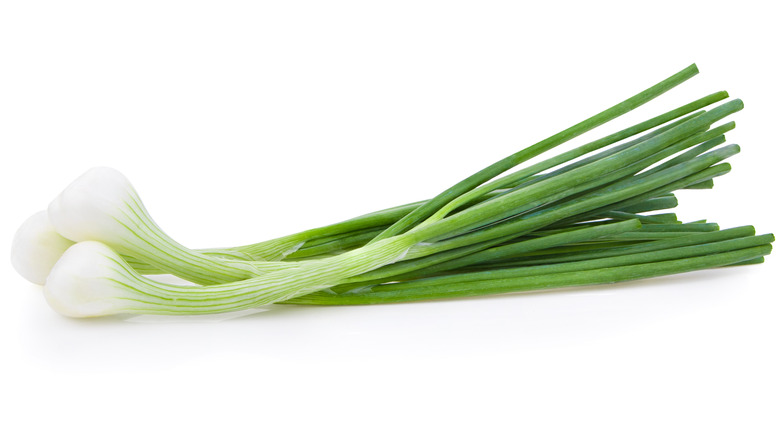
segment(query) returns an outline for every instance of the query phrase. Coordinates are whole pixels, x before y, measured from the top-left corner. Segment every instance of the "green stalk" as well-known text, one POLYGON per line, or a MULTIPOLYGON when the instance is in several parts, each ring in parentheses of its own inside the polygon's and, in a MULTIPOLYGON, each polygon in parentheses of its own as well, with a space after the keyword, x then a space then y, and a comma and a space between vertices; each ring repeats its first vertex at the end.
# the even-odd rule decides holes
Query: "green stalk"
MULTIPOLYGON (((505 257, 507 252, 525 252, 582 241, 588 240, 600 235, 604 236, 622 233, 639 226, 632 219, 640 220, 644 218, 650 219, 654 216, 643 216, 629 213, 628 221, 620 223, 592 223, 592 230, 564 229, 555 230, 557 234, 551 237, 527 239, 512 245, 505 245, 498 248, 491 248, 506 242, 507 238, 502 238, 462 247, 424 257, 401 261, 355 277, 347 280, 350 284, 372 284, 378 279, 404 279, 437 271, 453 265, 446 263, 451 260, 458 266, 464 266, 470 264, 473 260, 488 258, 487 254, 496 254, 496 258, 505 257)), ((676 199, 673 195, 654 199, 650 202, 644 201, 636 205, 637 211, 651 210, 656 207, 666 208, 676 205, 676 199)), ((672 214, 656 215, 663 216, 662 223, 668 223, 670 219, 676 220, 676 216, 672 214)))
MULTIPOLYGON (((407 258, 419 257, 430 254, 505 236, 517 236, 523 232, 529 232, 562 220, 619 202, 631 198, 643 196, 650 191, 658 191, 659 188, 672 187, 679 181, 689 184, 711 178, 704 170, 738 151, 738 147, 727 147, 695 158, 688 162, 654 174, 635 178, 611 185, 585 196, 531 214, 521 220, 514 220, 479 231, 414 249, 408 254, 407 258), (700 173, 704 174, 691 182, 690 178, 700 173)), ((415 231, 424 236, 424 240, 429 240, 454 230, 467 228, 469 223, 487 216, 500 215, 503 209, 514 208, 511 204, 494 204, 490 200, 433 224, 415 231)), ((727 165, 718 168, 715 173, 726 172, 731 168, 727 165)), ((519 191, 512 194, 507 201, 513 200, 512 195, 522 197, 525 193, 519 191)), ((617 159, 615 165, 622 167, 623 163, 617 159)), ((727 105, 733 108, 742 107, 737 100, 738 105, 727 105)), ((575 179, 571 184, 577 184, 575 179)))
MULTIPOLYGON (((326 259, 281 263, 278 269, 242 281, 204 286, 185 286, 162 283, 143 277, 136 272, 119 256, 110 257, 114 264, 109 269, 110 277, 98 277, 96 281, 110 282, 111 286, 103 300, 112 303, 107 310, 97 309, 95 316, 118 313, 137 314, 206 314, 242 310, 289 299, 338 284, 345 278, 374 269, 399 259, 416 242, 411 236, 398 236, 326 259)), ((86 241, 80 245, 95 243, 86 241)))
POLYGON ((697 67, 693 64, 672 76, 626 100, 602 112, 535 144, 505 158, 472 175, 441 193, 394 224, 373 240, 378 240, 402 233, 410 229, 457 197, 475 188, 521 163, 599 126, 636 108, 660 95, 683 82, 698 73, 697 67))
MULTIPOLYGON (((537 198, 533 201, 506 212, 507 217, 518 214, 525 210, 563 198, 604 184, 619 177, 614 174, 605 175, 598 179, 592 179, 584 185, 571 186, 566 190, 557 193, 552 189, 547 188, 543 182, 556 177, 561 177, 566 173, 598 161, 604 160, 608 157, 647 141, 694 117, 690 117, 664 127, 632 141, 611 148, 601 153, 575 162, 561 169, 545 174, 536 175, 521 182, 515 181, 516 186, 500 194, 493 197, 492 201, 502 196, 506 196, 516 191, 524 189, 529 192, 531 185, 540 190, 547 190, 548 196, 537 198)), ((460 203, 465 202, 480 194, 493 183, 489 183, 469 192, 450 202, 422 223, 421 226, 433 223, 445 217, 458 207, 460 203)), ((635 172, 629 166, 619 170, 623 177, 635 172)), ((516 175, 525 174, 523 169, 507 177, 512 177, 516 175)), ((702 137, 693 136, 687 141, 696 141, 702 137)), ((476 223, 472 226, 476 228, 486 224, 485 223, 476 223)), ((531 165, 529 174, 535 174, 534 166, 531 165)), ((497 180, 496 184, 503 185, 503 180, 497 180)), ((534 195, 528 195, 529 199, 534 199, 534 195)), ((710 138, 718 133, 710 133, 710 138)), ((452 236, 442 236, 443 239, 452 236)), ((554 181, 563 181, 559 178, 554 181)), ((559 157, 553 157, 553 161, 559 157)), ((642 169, 641 165, 637 169, 642 169)), ((593 164, 592 168, 597 164, 593 164)))
POLYGON ((320 238, 318 243, 309 241, 296 251, 285 257, 284 261, 291 261, 323 256, 340 252, 362 246, 369 242, 370 240, 384 229, 384 227, 378 227, 365 230, 361 230, 336 236, 332 238, 320 238), (312 243, 310 246, 307 244, 312 243))
POLYGON ((637 219, 644 224, 670 224, 679 223, 676 214, 672 213, 652 215, 642 215, 617 211, 611 211, 605 213, 604 217, 619 220, 637 219))
POLYGON ((695 257, 640 264, 534 276, 439 285, 402 290, 401 286, 391 284, 361 289, 352 293, 337 294, 324 292, 319 292, 287 301, 288 304, 333 305, 358 305, 392 303, 447 298, 478 296, 514 292, 538 291, 566 287, 577 287, 636 280, 731 265, 765 256, 771 253, 771 245, 762 245, 749 248, 695 257))
POLYGON ((753 259, 743 261, 732 264, 726 266, 743 266, 759 264, 764 263, 765 260, 763 256, 762 257, 758 257, 753 259))
POLYGON ((753 236, 697 245, 638 253, 626 256, 619 256, 605 257, 575 262, 561 263, 493 270, 483 270, 476 272, 460 274, 442 275, 404 282, 394 285, 393 290, 413 289, 423 286, 454 284, 467 282, 516 278, 558 273, 582 271, 620 266, 634 265, 699 256, 737 250, 770 244, 774 241, 774 235, 768 234, 760 236, 753 236))
MULTIPOLYGON (((575 252, 563 251, 548 256, 539 252, 535 252, 508 254, 503 258, 523 256, 522 260, 517 258, 513 263, 517 265, 534 265, 571 262, 609 257, 624 256, 648 252, 710 243, 753 236, 756 230, 751 226, 744 226, 729 229, 704 233, 695 233, 671 239, 667 239, 609 248, 602 248, 575 252)), ((480 263, 480 261, 474 261, 470 264, 480 263)))
MULTIPOLYGON (((643 224, 641 228, 638 232, 654 233, 661 232, 674 232, 678 233, 685 232, 705 232, 718 231, 720 226, 716 223, 694 223, 690 224, 674 223, 669 223, 665 224, 643 224)), ((589 223, 578 224, 568 228, 560 229, 545 229, 534 232, 534 235, 549 235, 572 229, 584 228, 598 226, 603 222, 587 222, 589 223)))
POLYGON ((237 247, 232 249, 251 255, 257 260, 278 260, 296 251, 308 241, 314 239, 331 237, 358 231, 389 225, 395 222, 427 201, 420 201, 370 213, 337 223, 300 232, 267 241, 237 247))
MULTIPOLYGON (((607 236, 612 238, 617 235, 630 233, 635 225, 635 220, 580 229, 495 247, 461 257, 416 267, 418 269, 393 269, 398 265, 413 267, 414 260, 399 262, 359 276, 347 279, 348 283, 354 283, 358 286, 389 281, 398 281, 430 276, 440 273, 474 266, 479 267, 493 263, 505 263, 505 259, 520 265, 526 263, 531 265, 553 263, 564 261, 588 260, 613 256, 623 256, 646 252, 715 242, 754 235, 753 227, 745 227, 715 232, 700 233, 656 241, 649 243, 618 246, 590 245, 580 249, 567 246, 575 243, 591 241, 607 236), (550 256, 546 256, 551 250, 555 251, 550 256), (376 275, 383 271, 386 275, 376 275), (599 249, 590 249, 595 246, 599 249)), ((345 284, 335 290, 346 290, 350 284, 345 284)), ((429 259, 436 256, 430 256, 420 260, 429 259)))
POLYGON ((421 227, 430 236, 428 240, 471 228, 473 224, 483 223, 489 220, 497 221, 507 218, 507 211, 512 211, 523 205, 532 205, 542 197, 553 199, 550 194, 565 191, 569 194, 573 187, 585 186, 593 179, 619 170, 656 153, 668 146, 684 139, 701 128, 742 109, 744 104, 739 100, 735 100, 719 106, 704 114, 656 136, 629 149, 561 175, 487 201, 432 224, 421 227))
POLYGON ((684 189, 689 190, 693 190, 712 189, 714 186, 714 181, 712 180, 708 180, 702 182, 685 187, 684 189))
POLYGON ((479 247, 466 251, 462 248, 432 255, 424 258, 398 262, 378 269, 349 278, 346 282, 351 283, 375 282, 380 279, 395 279, 404 278, 403 274, 414 273, 414 275, 432 271, 438 271, 454 264, 465 266, 469 264, 474 260, 489 260, 502 257, 509 253, 519 253, 538 250, 578 242, 586 241, 601 237, 622 233, 640 228, 641 224, 637 219, 628 221, 559 233, 549 236, 529 239, 513 244, 491 249, 479 247))
MULTIPOLYGON (((631 157, 627 159, 622 167, 611 172, 603 171, 602 162, 597 161, 590 164, 590 169, 580 168, 581 175, 577 176, 573 173, 567 176, 563 174, 555 180, 560 182, 555 185, 552 180, 546 180, 548 184, 543 183, 540 179, 537 186, 525 186, 527 196, 531 201, 513 209, 507 209, 504 213, 505 218, 514 216, 535 208, 568 198, 573 198, 594 189, 605 186, 617 180, 631 176, 635 173, 665 158, 699 143, 707 141, 714 137, 719 137, 724 132, 733 128, 733 124, 727 124, 712 130, 698 134, 668 146, 655 153, 630 164, 631 157), (568 186, 562 186, 568 178, 574 178, 578 178, 579 183, 568 186)), ((462 234, 468 230, 459 230, 436 238, 440 240, 462 234)), ((491 223, 494 219, 489 218, 471 225, 474 229, 491 223)), ((511 191, 499 196, 508 196, 511 191)), ((627 155, 629 151, 625 151, 627 155)))
POLYGON ((451 201, 426 220, 426 222, 432 222, 444 217, 465 203, 469 202, 473 199, 499 188, 517 189, 542 180, 564 173, 638 144, 704 113, 704 111, 696 112, 664 126, 641 137, 612 148, 607 151, 584 158, 548 174, 538 175, 539 173, 573 160, 586 154, 610 145, 637 133, 658 125, 660 120, 668 120, 686 112, 691 108, 699 108, 710 104, 728 97, 727 92, 719 92, 706 97, 647 121, 633 126, 624 130, 563 153, 485 184, 451 201))
MULTIPOLYGON (((639 213, 651 211, 663 210, 678 207, 678 200, 674 194, 669 193, 668 196, 661 196, 638 201, 631 205, 627 205, 620 209, 615 209, 627 213, 639 213)), ((608 213, 609 211, 604 212, 608 213)))
MULTIPOLYGON (((719 136, 703 143, 686 151, 671 159, 643 172, 645 174, 652 174, 685 162, 708 151, 717 146, 725 142, 725 137, 719 136)), ((722 132, 724 133, 735 128, 736 124, 732 121, 721 126, 722 132)))

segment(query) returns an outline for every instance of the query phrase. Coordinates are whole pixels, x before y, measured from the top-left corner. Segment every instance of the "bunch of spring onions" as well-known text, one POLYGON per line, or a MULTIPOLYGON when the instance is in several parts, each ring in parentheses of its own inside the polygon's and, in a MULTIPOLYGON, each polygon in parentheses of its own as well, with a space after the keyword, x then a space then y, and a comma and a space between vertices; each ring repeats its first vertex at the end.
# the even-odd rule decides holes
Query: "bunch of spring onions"
POLYGON ((540 162, 513 170, 520 164, 640 106, 697 74, 695 64, 620 103, 491 165, 429 199, 368 214, 346 221, 262 242, 233 248, 191 249, 176 242, 156 225, 126 177, 110 168, 92 168, 67 187, 50 205, 23 224, 13 242, 12 261, 20 275, 43 286, 47 302, 59 313, 77 318, 117 314, 202 314, 242 310, 272 303, 320 305, 374 304, 505 293, 625 281, 724 266, 759 263, 771 252, 772 235, 756 235, 752 226, 720 230, 716 223, 681 223, 673 213, 657 213, 676 206, 675 190, 712 188, 713 179, 731 170, 725 160, 740 151, 738 145, 725 145, 724 134, 736 125, 723 120, 744 107, 740 100, 725 101, 729 94, 720 91, 540 162), (173 274, 193 285, 174 285, 149 279, 148 274, 173 274))

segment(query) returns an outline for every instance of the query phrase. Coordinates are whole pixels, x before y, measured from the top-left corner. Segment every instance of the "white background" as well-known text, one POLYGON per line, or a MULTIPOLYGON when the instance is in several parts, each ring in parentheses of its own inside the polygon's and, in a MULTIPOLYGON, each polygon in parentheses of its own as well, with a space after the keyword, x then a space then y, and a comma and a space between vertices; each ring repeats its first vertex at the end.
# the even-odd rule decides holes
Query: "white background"
MULTIPOLYGON (((753 223, 761 233, 780 231, 777 208, 778 26, 769 1, 709 2, 403 2, 260 2, 154 1, 5 1, 0 8, 0 123, 2 207, 0 248, 7 252, 16 227, 86 169, 98 165, 116 166, 131 179, 158 223, 176 239, 193 248, 254 242, 430 196, 490 163, 592 115, 696 61, 703 73, 641 109, 586 136, 592 139, 723 88, 747 103, 728 139, 743 146, 732 173, 717 180, 715 190, 682 192, 678 215, 684 220, 710 219, 726 227, 753 223)), ((567 436, 779 436, 780 381, 777 255, 763 265, 694 273, 635 283, 537 294, 357 308, 288 307, 234 319, 70 320, 50 311, 40 292, 2 262, 2 314, 0 320, 0 436, 567 436)))

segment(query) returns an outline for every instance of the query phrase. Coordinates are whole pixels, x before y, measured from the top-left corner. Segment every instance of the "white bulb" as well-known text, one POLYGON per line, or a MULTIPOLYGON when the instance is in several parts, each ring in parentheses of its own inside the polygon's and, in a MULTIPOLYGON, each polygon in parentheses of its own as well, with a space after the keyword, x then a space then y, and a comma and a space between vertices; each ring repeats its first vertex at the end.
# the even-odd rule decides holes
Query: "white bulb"
POLYGON ((127 228, 133 221, 140 221, 139 215, 148 216, 129 180, 117 170, 105 167, 98 167, 89 170, 70 184, 48 207, 49 218, 54 228, 64 237, 77 242, 92 240, 121 245, 126 242, 135 242, 138 238, 127 228))
POLYGON ((72 317, 93 317, 124 313, 140 297, 132 292, 132 286, 135 282, 132 275, 123 274, 128 269, 119 255, 102 243, 88 241, 75 244, 67 250, 53 268, 45 284, 44 293, 47 301, 52 308, 61 314, 72 317))
POLYGON ((43 285, 52 268, 62 255, 74 242, 65 238, 56 231, 50 222, 46 211, 41 211, 28 218, 20 227, 15 234, 12 245, 11 256, 12 265, 19 274, 27 280, 36 284, 43 285))
POLYGON ((64 237, 77 242, 94 241, 106 244, 123 255, 130 256, 157 268, 198 284, 215 284, 246 279, 258 273, 257 267, 247 262, 221 259, 197 252, 175 242, 154 223, 128 179, 117 170, 105 167, 98 167, 89 170, 69 185, 48 207, 49 220, 56 231, 64 237))

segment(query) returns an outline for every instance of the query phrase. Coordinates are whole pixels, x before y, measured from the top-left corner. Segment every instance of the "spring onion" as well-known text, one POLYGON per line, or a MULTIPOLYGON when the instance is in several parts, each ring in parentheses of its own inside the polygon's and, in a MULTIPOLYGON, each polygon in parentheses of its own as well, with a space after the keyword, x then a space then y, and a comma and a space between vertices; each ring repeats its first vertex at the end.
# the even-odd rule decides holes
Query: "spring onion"
POLYGON ((731 170, 725 160, 740 151, 739 145, 725 145, 725 134, 735 128, 734 122, 718 123, 744 107, 739 99, 718 103, 729 96, 722 90, 602 138, 504 175, 515 167, 650 101, 698 73, 694 64, 621 103, 491 165, 428 200, 382 210, 339 223, 240 247, 195 250, 180 244, 157 226, 129 181, 118 171, 107 168, 92 168, 67 187, 46 209, 26 222, 15 236, 12 259, 17 271, 33 283, 45 283, 44 294, 50 305, 62 314, 79 318, 117 314, 198 314, 236 311, 273 303, 323 305, 386 303, 609 283, 723 266, 758 263, 771 251, 772 235, 757 236, 751 226, 722 231, 715 222, 681 223, 673 213, 653 213, 677 206, 674 190, 713 188, 713 180, 731 170), (194 284, 174 285, 150 279, 148 273, 169 273, 194 284))

